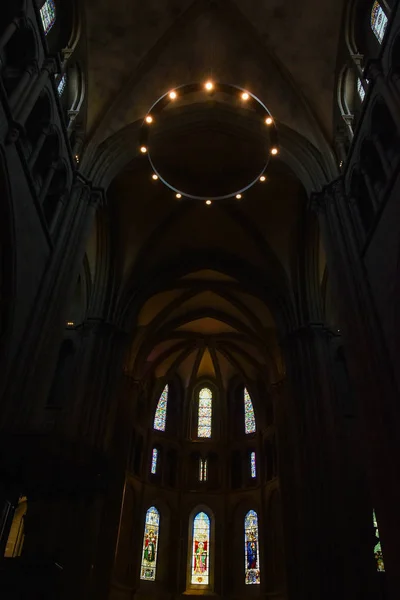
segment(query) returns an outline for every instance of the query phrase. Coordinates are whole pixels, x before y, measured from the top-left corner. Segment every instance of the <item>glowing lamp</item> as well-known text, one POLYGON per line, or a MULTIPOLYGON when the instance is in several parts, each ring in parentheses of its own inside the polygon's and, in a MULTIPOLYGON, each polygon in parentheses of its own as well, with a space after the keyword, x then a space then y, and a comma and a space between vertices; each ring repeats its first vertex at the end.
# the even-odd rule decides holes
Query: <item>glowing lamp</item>
POLYGON ((145 154, 147 152, 147 148, 146 146, 142 146, 140 149, 141 153, 145 154))
POLYGON ((266 125, 270 125, 274 122, 273 121, 272 117, 268 116, 265 120, 266 125))

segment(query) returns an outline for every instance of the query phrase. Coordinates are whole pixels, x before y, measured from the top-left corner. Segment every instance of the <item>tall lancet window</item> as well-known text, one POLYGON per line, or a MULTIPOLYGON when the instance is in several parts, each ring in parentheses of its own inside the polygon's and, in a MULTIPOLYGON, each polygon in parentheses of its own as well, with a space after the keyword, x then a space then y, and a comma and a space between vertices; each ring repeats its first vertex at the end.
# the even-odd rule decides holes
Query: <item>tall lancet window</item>
POLYGON ((156 474, 157 472, 158 451, 158 449, 157 448, 153 448, 152 452, 151 469, 151 474, 156 474))
POLYGON ((245 584, 260 584, 260 573, 259 550, 258 521, 257 513, 254 510, 250 510, 247 514, 244 522, 245 544, 245 584))
POLYGON ((148 509, 146 514, 144 535, 140 578, 144 580, 154 581, 156 577, 156 572, 157 554, 159 533, 160 515, 156 508, 153 506, 148 509))
POLYGON ((195 585, 209 585, 210 571, 210 520, 207 514, 203 512, 199 512, 195 517, 193 523, 193 537, 192 556, 191 579, 191 583, 195 585))
POLYGON ((385 568, 381 546, 379 532, 375 511, 373 513, 373 523, 375 531, 375 537, 376 539, 374 547, 374 551, 377 571, 385 572, 385 568))
POLYGON ((372 30, 379 42, 382 43, 385 32, 387 27, 388 19, 383 9, 377 0, 375 1, 372 8, 371 13, 371 17, 370 21, 372 30))
POLYGON ((45 0, 45 1, 40 10, 40 14, 45 35, 47 35, 54 24, 56 20, 56 10, 54 0, 45 0))
POLYGON ((165 431, 166 425, 167 410, 168 396, 168 385, 166 385, 158 401, 154 419, 154 426, 153 424, 154 430, 165 431))
POLYGON ((197 435, 201 438, 211 438, 212 428, 212 394, 211 390, 207 388, 202 388, 199 393, 198 416, 198 430, 197 435))
POLYGON ((256 478, 256 454, 253 450, 250 454, 250 470, 251 478, 256 478))
POLYGON ((244 388, 244 404, 245 426, 245 433, 248 434, 256 432, 256 425, 253 404, 251 398, 246 388, 244 388))

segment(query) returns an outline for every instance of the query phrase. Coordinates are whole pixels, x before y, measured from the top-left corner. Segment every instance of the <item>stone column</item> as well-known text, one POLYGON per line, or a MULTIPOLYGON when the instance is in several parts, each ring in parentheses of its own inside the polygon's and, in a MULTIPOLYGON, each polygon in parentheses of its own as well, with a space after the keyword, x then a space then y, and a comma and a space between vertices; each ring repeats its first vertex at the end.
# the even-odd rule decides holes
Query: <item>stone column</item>
POLYGON ((400 408, 393 370, 370 290, 342 181, 340 177, 313 200, 317 210, 333 286, 335 290, 345 334, 348 351, 349 367, 356 393, 360 420, 362 449, 372 501, 376 509, 386 568, 391 600, 397 599, 400 586, 400 571, 397 566, 400 547, 400 475, 400 408))
POLYGON ((341 469, 344 459, 340 436, 341 428, 331 362, 331 334, 323 325, 310 323, 290 333, 282 343, 287 370, 287 382, 278 390, 280 397, 276 405, 276 426, 278 442, 279 474, 281 485, 287 567, 288 597, 295 600, 338 600, 352 600, 357 597, 375 600, 373 558, 359 539, 359 529, 352 524, 352 508, 345 503, 349 492, 344 486, 355 485, 348 481, 341 469), (359 554, 354 558, 353 550, 356 545, 359 554))

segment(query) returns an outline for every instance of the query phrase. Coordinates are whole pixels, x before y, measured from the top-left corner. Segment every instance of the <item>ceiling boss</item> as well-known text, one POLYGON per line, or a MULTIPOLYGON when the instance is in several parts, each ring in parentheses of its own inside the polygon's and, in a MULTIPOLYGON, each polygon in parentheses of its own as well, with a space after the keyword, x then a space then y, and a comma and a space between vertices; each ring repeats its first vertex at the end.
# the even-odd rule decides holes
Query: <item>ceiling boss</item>
MULTIPOLYGON (((177 199, 195 200, 202 201, 209 206, 213 201, 233 199, 241 200, 246 192, 255 185, 266 181, 266 172, 270 158, 275 156, 279 153, 278 138, 276 124, 270 112, 263 102, 249 91, 235 85, 215 82, 209 80, 204 83, 195 83, 185 84, 168 91, 155 102, 147 113, 143 121, 140 132, 139 141, 140 153, 149 160, 151 171, 151 178, 153 182, 161 183, 168 187, 177 199), (159 161, 153 154, 151 134, 155 124, 159 121, 164 110, 174 103, 191 94, 196 94, 200 103, 217 93, 223 98, 227 97, 236 104, 236 108, 247 108, 250 114, 254 115, 263 128, 262 136, 263 140, 263 150, 262 166, 257 168, 256 174, 252 173, 251 177, 245 182, 241 181, 239 189, 223 190, 218 189, 218 193, 194 194, 192 190, 186 189, 171 180, 159 165, 159 161)), ((173 160, 179 157, 180 146, 172 156, 173 160)), ((168 158, 171 159, 171 151, 168 158)), ((212 105, 211 110, 216 105, 212 105)))

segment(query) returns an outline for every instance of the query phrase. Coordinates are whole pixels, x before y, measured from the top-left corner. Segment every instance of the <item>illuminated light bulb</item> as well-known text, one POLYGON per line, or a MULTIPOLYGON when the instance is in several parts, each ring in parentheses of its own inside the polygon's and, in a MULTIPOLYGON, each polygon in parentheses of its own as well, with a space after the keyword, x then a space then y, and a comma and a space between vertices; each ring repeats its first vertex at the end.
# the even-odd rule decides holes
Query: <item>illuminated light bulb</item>
POLYGON ((212 203, 212 201, 210 200, 206 200, 206 205, 211 205, 212 203))
POLYGON ((241 96, 242 100, 247 101, 249 98, 250 97, 248 93, 247 92, 243 92, 241 96))
POLYGON ((265 120, 266 125, 271 125, 273 122, 273 120, 271 116, 268 116, 265 120))
POLYGON ((146 146, 142 146, 140 149, 141 153, 143 153, 143 154, 147 152, 147 148, 146 146))
POLYGON ((177 193, 176 196, 177 199, 181 199, 182 197, 183 196, 179 193, 177 193))
POLYGON ((73 326, 76 324, 74 322, 70 321, 68 321, 67 324, 67 326, 73 326))
POLYGON ((240 200, 242 197, 242 195, 241 194, 237 194, 236 197, 236 199, 240 200))
POLYGON ((263 174, 260 178, 260 182, 265 182, 266 180, 266 178, 263 174))
POLYGON ((214 86, 213 82, 209 81, 205 83, 205 89, 209 91, 213 90, 214 86))
POLYGON ((175 91, 171 91, 169 94, 169 98, 172 100, 175 100, 177 97, 177 93, 175 91))
POLYGON ((153 121, 153 117, 150 115, 148 115, 145 120, 146 120, 146 123, 151 124, 153 121))
POLYGON ((157 179, 158 181, 158 175, 154 174, 152 175, 152 179, 156 181, 157 179))
POLYGON ((273 155, 277 155, 278 153, 278 148, 274 147, 271 150, 271 154, 273 155))

